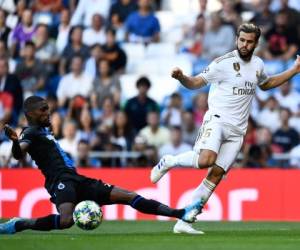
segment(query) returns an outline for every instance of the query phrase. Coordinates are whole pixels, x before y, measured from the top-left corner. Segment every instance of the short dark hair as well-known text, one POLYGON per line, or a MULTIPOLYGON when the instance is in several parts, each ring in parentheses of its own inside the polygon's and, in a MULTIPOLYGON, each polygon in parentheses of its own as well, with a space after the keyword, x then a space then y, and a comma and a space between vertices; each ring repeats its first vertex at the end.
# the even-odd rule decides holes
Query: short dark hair
POLYGON ((43 102, 41 101, 45 101, 45 99, 39 96, 31 96, 27 98, 26 98, 24 102, 23 107, 25 113, 32 111, 35 109, 36 109, 38 103, 43 102))
POLYGON ((258 41, 260 37, 261 33, 261 32, 260 28, 256 25, 252 23, 244 23, 240 25, 237 30, 237 38, 238 36, 239 38, 240 32, 251 33, 255 33, 256 39, 256 41, 258 41))
POLYGON ((35 43, 32 41, 26 41, 25 43, 25 47, 29 47, 36 48, 35 43))
POLYGON ((150 88, 151 87, 151 83, 149 79, 147 77, 143 76, 139 78, 136 83, 136 87, 139 88, 141 86, 147 86, 147 88, 150 88))
POLYGON ((107 33, 105 34, 110 33, 114 36, 116 36, 116 31, 113 27, 109 26, 110 27, 107 27, 106 32, 107 33))

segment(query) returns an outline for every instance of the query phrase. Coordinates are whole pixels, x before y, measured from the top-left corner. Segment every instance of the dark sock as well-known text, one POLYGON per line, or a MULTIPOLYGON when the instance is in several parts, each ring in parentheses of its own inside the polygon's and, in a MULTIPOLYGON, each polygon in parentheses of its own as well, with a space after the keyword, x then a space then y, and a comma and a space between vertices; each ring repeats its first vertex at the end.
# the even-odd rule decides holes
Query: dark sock
POLYGON ((15 227, 17 232, 19 232, 27 229, 43 231, 47 231, 60 228, 60 215, 56 215, 52 214, 54 215, 49 215, 45 217, 34 219, 23 219, 19 221, 16 222, 15 227))
POLYGON ((139 211, 143 213, 150 214, 161 215, 169 217, 182 218, 182 217, 184 213, 184 209, 174 209, 167 206, 155 200, 152 200, 146 199, 141 196, 137 195, 130 203, 130 206, 139 211))

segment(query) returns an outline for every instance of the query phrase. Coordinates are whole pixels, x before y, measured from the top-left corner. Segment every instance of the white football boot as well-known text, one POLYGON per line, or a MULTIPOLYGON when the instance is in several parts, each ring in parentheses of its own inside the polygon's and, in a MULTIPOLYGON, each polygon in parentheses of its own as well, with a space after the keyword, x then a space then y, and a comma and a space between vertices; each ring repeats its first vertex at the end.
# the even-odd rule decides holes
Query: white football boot
POLYGON ((151 171, 150 179, 152 183, 157 183, 169 169, 173 167, 173 156, 171 155, 166 155, 162 157, 158 164, 153 167, 151 171))
POLYGON ((199 230, 197 230, 193 228, 191 223, 188 223, 182 220, 178 220, 174 227, 173 228, 173 232, 177 234, 183 233, 184 234, 190 234, 199 235, 204 234, 204 232, 199 230))

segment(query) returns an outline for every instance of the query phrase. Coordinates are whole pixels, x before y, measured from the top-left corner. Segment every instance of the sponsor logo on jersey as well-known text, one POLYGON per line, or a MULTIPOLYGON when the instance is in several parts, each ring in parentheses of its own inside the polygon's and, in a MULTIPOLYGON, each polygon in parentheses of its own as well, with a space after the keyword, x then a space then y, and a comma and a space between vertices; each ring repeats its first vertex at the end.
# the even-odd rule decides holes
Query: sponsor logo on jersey
POLYGON ((249 81, 245 81, 244 87, 243 88, 235 87, 231 88, 233 89, 233 95, 254 95, 255 93, 255 85, 254 83, 249 81))

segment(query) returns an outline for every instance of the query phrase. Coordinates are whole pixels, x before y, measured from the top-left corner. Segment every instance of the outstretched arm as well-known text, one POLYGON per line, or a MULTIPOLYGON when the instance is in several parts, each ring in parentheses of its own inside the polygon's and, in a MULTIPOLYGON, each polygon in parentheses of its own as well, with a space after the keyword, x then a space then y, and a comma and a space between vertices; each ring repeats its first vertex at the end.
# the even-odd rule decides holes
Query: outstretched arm
POLYGON ((197 89, 202 87, 206 85, 206 83, 202 77, 190 77, 183 74, 182 70, 178 68, 174 68, 172 71, 171 75, 173 78, 178 80, 184 86, 189 89, 197 89))
POLYGON ((268 90, 277 87, 281 85, 287 81, 295 75, 299 73, 300 73, 300 57, 298 54, 293 67, 279 74, 269 77, 269 79, 262 85, 259 87, 263 90, 268 90))
POLYGON ((23 158, 25 155, 28 149, 29 144, 23 142, 20 144, 18 140, 19 139, 17 134, 10 126, 6 124, 4 127, 4 130, 6 135, 9 139, 13 141, 12 152, 14 158, 18 160, 23 158))

